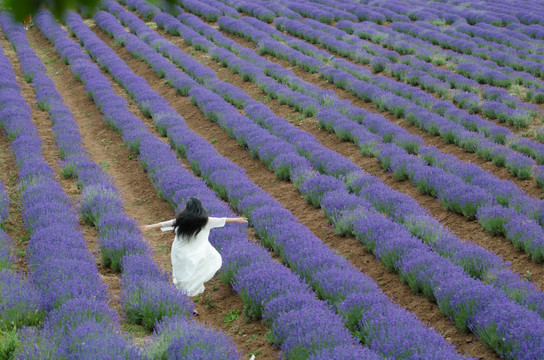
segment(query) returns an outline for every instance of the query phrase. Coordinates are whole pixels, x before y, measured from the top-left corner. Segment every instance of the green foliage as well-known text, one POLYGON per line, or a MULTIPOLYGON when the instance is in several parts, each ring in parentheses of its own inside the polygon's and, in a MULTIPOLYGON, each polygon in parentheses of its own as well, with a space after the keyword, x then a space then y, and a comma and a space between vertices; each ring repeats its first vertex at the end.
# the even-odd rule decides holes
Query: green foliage
POLYGON ((240 296, 244 305, 243 314, 246 320, 254 320, 261 319, 262 315, 262 305, 254 303, 249 297, 246 292, 242 290, 242 291, 239 292, 239 296, 240 296))
POLYGON ((15 328, 7 331, 0 331, 0 360, 8 360, 13 359, 13 355, 19 343, 18 334, 15 328))
POLYGON ((61 174, 63 178, 67 179, 70 178, 74 178, 76 177, 74 171, 75 171, 75 167, 73 163, 70 163, 68 164, 62 168, 61 174))
POLYGON ((223 322, 226 324, 229 324, 233 322, 239 318, 240 312, 239 310, 235 309, 227 313, 226 314, 223 318, 223 322))
MULTIPOLYGON (((66 11, 71 10, 81 9, 85 17, 91 16, 96 11, 99 0, 52 0, 48 1, 44 0, 3 0, 0 7, 7 9, 13 13, 16 21, 22 22, 27 15, 34 15, 44 6, 50 10, 56 18, 60 18, 66 11)), ((175 0, 166 0, 169 4, 174 4, 175 0)))

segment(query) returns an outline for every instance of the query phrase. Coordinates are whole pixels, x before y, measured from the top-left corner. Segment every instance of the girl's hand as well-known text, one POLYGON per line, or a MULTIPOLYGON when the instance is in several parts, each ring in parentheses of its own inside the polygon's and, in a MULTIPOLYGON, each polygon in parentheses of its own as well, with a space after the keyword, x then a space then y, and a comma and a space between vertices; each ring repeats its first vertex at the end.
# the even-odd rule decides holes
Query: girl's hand
POLYGON ((226 223, 248 223, 248 219, 245 217, 239 217, 235 218, 226 218, 226 223))
POLYGON ((141 227, 141 231, 144 232, 148 231, 153 229, 151 225, 145 225, 141 227))

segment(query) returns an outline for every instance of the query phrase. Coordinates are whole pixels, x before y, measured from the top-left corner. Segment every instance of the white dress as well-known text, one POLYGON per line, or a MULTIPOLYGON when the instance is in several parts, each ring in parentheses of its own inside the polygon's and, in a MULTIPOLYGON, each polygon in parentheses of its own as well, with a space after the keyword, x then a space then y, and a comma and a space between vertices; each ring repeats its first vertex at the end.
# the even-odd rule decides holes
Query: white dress
MULTIPOLYGON (((189 239, 176 235, 172 245, 171 254, 173 281, 174 285, 179 289, 184 291, 190 296, 198 295, 204 291, 204 283, 210 280, 220 268, 222 264, 221 256, 213 246, 209 242, 208 237, 211 229, 225 226, 226 218, 219 218, 209 217, 207 223, 200 231, 197 235, 189 239)), ((161 231, 173 230, 174 219, 161 223, 161 231)))

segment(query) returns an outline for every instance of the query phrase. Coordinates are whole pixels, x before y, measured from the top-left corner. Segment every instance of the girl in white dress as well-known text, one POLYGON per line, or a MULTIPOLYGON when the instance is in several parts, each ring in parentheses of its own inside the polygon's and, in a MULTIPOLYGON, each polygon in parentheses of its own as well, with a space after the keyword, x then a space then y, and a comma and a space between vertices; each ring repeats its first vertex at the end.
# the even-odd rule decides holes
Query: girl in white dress
POLYGON ((163 231, 175 230, 175 237, 171 251, 173 282, 176 287, 191 296, 196 296, 204 291, 204 283, 210 280, 220 268, 222 264, 221 256, 208 240, 209 233, 212 228, 222 227, 227 223, 247 223, 247 219, 243 217, 233 218, 221 218, 209 217, 207 211, 198 199, 191 198, 187 203, 185 208, 173 219, 141 227, 143 231, 159 228, 163 231))

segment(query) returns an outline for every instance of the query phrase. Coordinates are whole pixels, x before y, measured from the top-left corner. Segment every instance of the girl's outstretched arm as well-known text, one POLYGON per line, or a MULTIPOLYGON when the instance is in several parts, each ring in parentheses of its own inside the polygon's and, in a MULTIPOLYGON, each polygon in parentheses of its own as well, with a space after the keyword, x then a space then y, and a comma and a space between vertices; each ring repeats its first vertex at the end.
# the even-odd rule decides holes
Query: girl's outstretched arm
POLYGON ((171 226, 173 223, 175 219, 174 219, 166 221, 155 223, 154 224, 146 225, 142 226, 141 229, 143 232, 167 226, 171 226))
POLYGON ((238 217, 236 218, 226 218, 225 222, 228 223, 248 223, 248 219, 245 217, 238 217))

